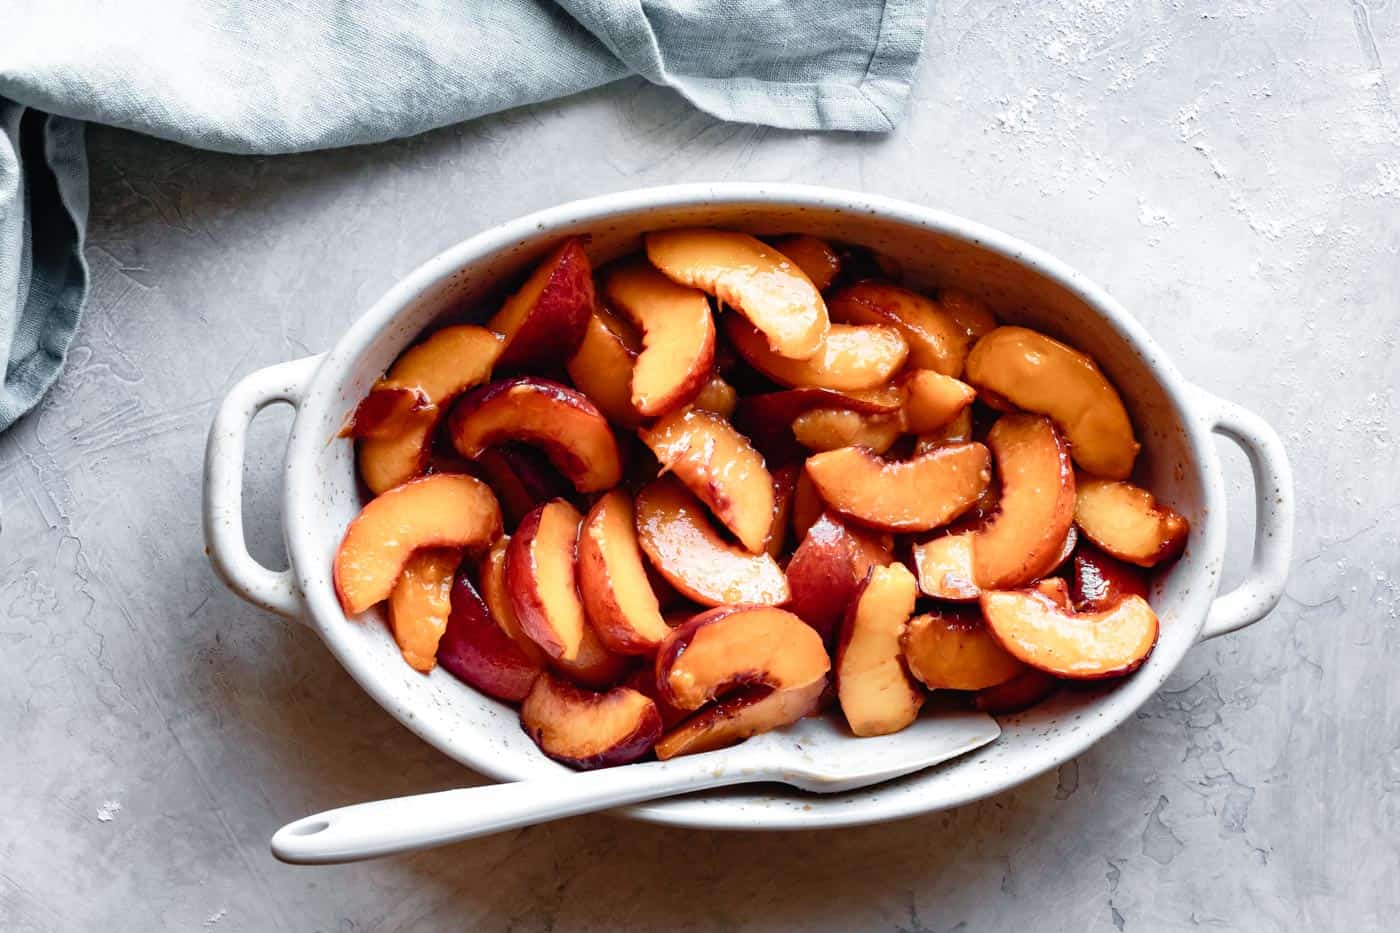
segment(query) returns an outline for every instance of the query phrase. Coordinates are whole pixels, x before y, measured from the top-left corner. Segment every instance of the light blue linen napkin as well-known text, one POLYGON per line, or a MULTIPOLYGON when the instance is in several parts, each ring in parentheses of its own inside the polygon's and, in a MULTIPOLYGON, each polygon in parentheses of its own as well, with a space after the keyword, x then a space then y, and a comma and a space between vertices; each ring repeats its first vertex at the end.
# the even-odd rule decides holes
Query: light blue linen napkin
POLYGON ((0 432, 34 406, 56 379, 79 318, 88 279, 81 248, 88 203, 83 121, 105 123, 208 149, 239 153, 281 153, 364 143, 405 136, 527 103, 568 95, 634 74, 674 88, 699 108, 724 119, 798 129, 889 131, 903 109, 922 42, 928 0, 354 0, 7 0, 0 14, 0 366, 0 432))

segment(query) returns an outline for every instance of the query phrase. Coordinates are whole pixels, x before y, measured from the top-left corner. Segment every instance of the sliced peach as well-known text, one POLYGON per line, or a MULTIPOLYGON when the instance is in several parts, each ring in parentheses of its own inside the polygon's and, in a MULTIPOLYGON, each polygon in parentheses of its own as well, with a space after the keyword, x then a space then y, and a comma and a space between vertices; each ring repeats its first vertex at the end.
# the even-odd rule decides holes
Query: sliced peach
POLYGON ((389 596, 388 614, 391 630, 404 658, 411 667, 425 674, 434 667, 438 644, 446 628, 451 608, 451 591, 454 574, 462 559, 461 550, 449 549, 426 549, 415 552, 406 563, 389 596))
POLYGON ((627 656, 609 650, 603 643, 591 623, 585 623, 577 654, 573 659, 557 658, 548 659, 547 666, 554 672, 580 687, 602 690, 615 686, 626 676, 631 665, 627 656))
POLYGON ((815 522, 821 517, 826 507, 804 467, 799 471, 794 489, 791 511, 791 525, 794 539, 800 542, 804 539, 815 522))
POLYGON ((661 760, 728 747, 756 735, 789 725, 816 711, 828 683, 824 677, 810 685, 789 690, 777 691, 764 687, 753 687, 739 691, 699 711, 663 736, 655 746, 656 757, 661 760))
POLYGON ((940 310, 953 319, 972 341, 977 340, 997 327, 996 318, 983 302, 963 292, 944 290, 939 293, 937 301, 940 310))
POLYGON ((873 568, 858 589, 846 614, 836 650, 835 673, 839 703, 853 733, 858 736, 876 736, 900 731, 914 721, 923 705, 924 695, 906 669, 899 642, 915 606, 916 588, 914 577, 901 563, 873 568))
POLYGON ((762 374, 785 386, 826 388, 841 391, 867 390, 885 384, 904 364, 908 354, 908 346, 897 329, 885 326, 832 325, 825 339, 810 358, 794 359, 779 355, 769 348, 761 333, 741 318, 730 315, 724 318, 725 332, 732 346, 747 362, 762 374))
POLYGON ((814 630, 792 613, 769 606, 739 606, 722 606, 699 614, 670 632, 657 651, 656 680, 661 697, 679 709, 695 710, 731 689, 749 686, 765 686, 781 691, 804 687, 824 678, 831 666, 823 641, 814 630))
POLYGON ((639 541, 650 562, 668 582, 685 597, 703 605, 750 604, 776 605, 787 601, 790 595, 786 579, 775 561, 766 553, 750 554, 722 539, 708 520, 705 507, 674 477, 664 476, 645 486, 636 497, 636 518, 639 541))
POLYGON ((527 650, 507 632, 465 575, 458 575, 451 588, 451 606, 445 632, 437 648, 437 658, 443 668, 466 683, 494 698, 517 704, 526 697, 541 672, 541 658, 533 645, 527 650))
POLYGON ((838 409, 873 415, 898 413, 904 401, 904 393, 896 387, 883 386, 875 389, 844 393, 818 388, 802 388, 745 396, 735 410, 734 425, 772 462, 785 462, 803 457, 803 449, 794 440, 792 426, 796 419, 806 412, 817 409, 838 409))
POLYGON ((841 259, 829 243, 819 238, 808 235, 790 235, 774 240, 774 247, 797 266, 819 291, 824 291, 835 281, 841 270, 841 259))
POLYGON ((575 390, 548 380, 525 376, 494 382, 465 396, 453 409, 448 423, 454 447, 464 458, 475 459, 488 447, 506 441, 518 441, 540 447, 559 470, 581 492, 601 491, 618 484, 621 478, 621 460, 617 442, 604 416, 592 402, 575 390))
POLYGON ((934 301, 915 292, 890 284, 875 282, 861 282, 842 289, 829 298, 831 320, 845 324, 886 325, 897 329, 908 344, 910 365, 916 368, 930 370, 952 377, 961 375, 969 344, 967 332, 934 301))
POLYGON ((663 730, 669 730, 691 715, 690 711, 681 710, 671 705, 661 698, 657 689, 654 666, 647 665, 634 669, 621 685, 633 689, 646 696, 655 703, 662 722, 663 730))
POLYGON ((793 554, 785 570, 792 596, 786 607, 806 622, 828 642, 833 639, 851 601, 872 566, 882 566, 893 560, 889 543, 873 533, 848 526, 830 514, 822 514, 812 523, 793 554))
POLYGON ((525 656, 539 666, 544 663, 545 656, 541 649, 521 628, 513 610, 505 575, 505 560, 511 538, 503 536, 495 541, 478 566, 478 580, 480 584, 480 592, 489 610, 491 616, 504 633, 512 640, 525 656))
POLYGON ((945 426, 937 430, 920 435, 913 450, 916 455, 924 453, 941 446, 970 442, 973 438, 973 422, 971 408, 964 410, 945 426))
POLYGON ((586 623, 584 610, 577 588, 575 571, 578 531, 582 516, 565 500, 553 500, 539 506, 522 520, 507 549, 504 569, 511 607, 520 627, 549 657, 571 660, 577 658, 586 623))
POLYGON ((1144 598, 1126 595, 1114 608, 1097 612, 1077 613, 1036 590, 985 592, 980 603, 988 628, 1007 651, 1022 662, 1060 678, 1090 680, 1124 675, 1136 670, 1150 654, 1158 638, 1158 619, 1144 598))
POLYGON ((502 336, 506 346, 498 362, 502 368, 512 369, 563 364, 574 355, 584 337, 595 300, 591 265, 583 248, 583 238, 573 237, 564 241, 537 266, 518 291, 509 297, 488 322, 488 328, 502 336))
POLYGON ((928 434, 942 429, 969 409, 976 396, 975 390, 964 382, 929 369, 917 369, 908 373, 902 381, 907 394, 903 412, 908 431, 918 434, 928 434))
POLYGON ((1147 597, 1149 588, 1145 572, 1140 568, 1117 559, 1085 542, 1075 551, 1071 579, 1071 592, 1074 606, 1081 611, 1092 611, 1110 608, 1127 596, 1147 597))
POLYGON ((1047 418, 1025 414, 1009 414, 999 418, 986 439, 996 459, 1001 488, 999 512, 977 532, 973 549, 974 580, 984 591, 1020 586, 1048 573, 1058 565, 1063 546, 1073 520, 1075 481, 1068 448, 1059 432, 1047 418))
POLYGON ((793 359, 806 359, 819 351, 829 328, 827 309, 818 290, 796 265, 772 247, 747 234, 710 229, 689 228, 649 233, 645 238, 646 253, 652 264, 673 281, 705 291, 740 313, 763 335, 760 341, 776 355, 793 359))
POLYGON ((1046 699, 1059 688, 1061 681, 1035 668, 1025 667, 1020 673, 1006 682, 980 690, 974 695, 973 704, 977 710, 993 715, 1008 715, 1022 711, 1046 699))
POLYGON ((424 390, 416 386, 404 386, 381 380, 359 404, 338 436, 365 439, 392 437, 401 432, 406 421, 417 418, 431 420, 437 416, 436 408, 424 390))
POLYGON ((580 593, 588 619, 604 646, 619 654, 649 654, 671 630, 662 617, 656 595, 648 579, 637 537, 631 499, 623 490, 614 490, 598 500, 588 514, 579 536, 577 573, 580 593))
POLYGON ((614 685, 626 673, 627 659, 608 650, 596 634, 591 624, 585 624, 575 659, 546 658, 543 651, 522 629, 515 614, 505 576, 505 560, 510 538, 498 539, 479 570, 482 594, 495 620, 506 633, 537 666, 547 662, 552 669, 572 682, 584 687, 600 689, 614 685))
POLYGON ((608 420, 622 427, 635 429, 642 417, 632 402, 630 383, 636 352, 630 349, 623 338, 608 323, 598 308, 594 310, 587 324, 584 337, 578 349, 565 366, 572 383, 598 406, 608 420))
POLYGON ((834 510, 864 525, 899 532, 926 531, 951 521, 974 504, 990 480, 990 459, 987 447, 974 443, 940 448, 907 461, 887 461, 862 448, 850 447, 815 455, 807 460, 806 470, 822 499, 834 510))
POLYGON ((975 580, 973 566, 973 534, 965 532, 960 534, 948 534, 914 545, 913 558, 921 592, 934 598, 954 602, 975 602, 982 593, 975 580))
POLYGON ((625 687, 617 687, 605 693, 586 691, 546 673, 538 679, 521 707, 521 723, 524 730, 548 757, 579 770, 588 770, 633 762, 644 756, 661 736, 661 718, 655 704, 641 692, 625 687))
POLYGON ((722 378, 716 375, 711 377, 696 396, 692 404, 695 408, 716 414, 723 418, 728 418, 732 416, 738 404, 738 396, 736 390, 722 378))
POLYGON ((639 431, 638 436, 656 456, 663 472, 673 474, 732 532, 750 553, 763 552, 771 528, 774 505, 773 481, 761 455, 723 418, 706 411, 687 409, 664 417, 650 427, 639 431))
POLYGON ((362 439, 358 445, 357 456, 360 475, 371 492, 378 495, 421 474, 428 463, 433 432, 448 404, 461 393, 488 380, 504 346, 498 335, 482 327, 462 325, 441 328, 426 339, 408 350, 398 359, 378 385, 417 388, 431 405, 420 409, 408 418, 396 419, 398 430, 390 431, 388 423, 381 425, 375 436, 362 439))
POLYGON ((341 605, 347 615, 355 615, 388 598, 406 563, 417 549, 431 547, 450 547, 472 550, 486 547, 501 531, 501 514, 495 499, 486 484, 468 475, 440 474, 409 481, 372 500, 349 525, 334 560, 333 579, 341 605))
POLYGON ((913 676, 930 689, 979 690, 1001 684, 1019 674, 1026 667, 1002 647, 983 622, 980 611, 974 606, 942 609, 917 616, 910 621, 902 642, 904 657, 913 676))
POLYGON ((1175 558, 1184 549, 1189 533, 1189 521, 1169 507, 1159 504, 1149 491, 1126 482, 1114 482, 1082 476, 1078 479, 1074 520, 1087 537, 1107 553, 1123 561, 1146 567, 1175 558))
POLYGON ((514 444, 503 444, 483 451, 475 461, 475 471, 489 484, 501 507, 506 527, 513 530, 524 516, 542 502, 563 496, 570 491, 570 486, 549 463, 532 448, 514 444))
POLYGON ((713 369, 716 335, 708 298, 702 291, 675 283, 643 261, 624 263, 608 270, 603 279, 603 291, 611 307, 623 314, 642 331, 644 347, 633 366, 630 386, 632 406, 645 417, 658 417, 692 401, 708 382, 713 369))
POLYGON ((801 469, 798 465, 791 464, 773 471, 774 505, 772 522, 766 552, 776 560, 785 552, 796 483, 801 469))
POLYGON ((864 447, 879 455, 888 451, 903 432, 903 419, 900 414, 886 415, 865 415, 852 411, 833 408, 816 408, 799 415, 792 424, 792 433, 797 442, 815 453, 853 446, 864 447))
POLYGON ((1127 479, 1140 448, 1120 397, 1092 359, 1078 351, 1031 329, 1001 326, 980 339, 968 357, 965 379, 982 393, 1003 398, 1020 409, 1047 415, 1065 435, 1075 462, 1087 472, 1106 479, 1127 479))

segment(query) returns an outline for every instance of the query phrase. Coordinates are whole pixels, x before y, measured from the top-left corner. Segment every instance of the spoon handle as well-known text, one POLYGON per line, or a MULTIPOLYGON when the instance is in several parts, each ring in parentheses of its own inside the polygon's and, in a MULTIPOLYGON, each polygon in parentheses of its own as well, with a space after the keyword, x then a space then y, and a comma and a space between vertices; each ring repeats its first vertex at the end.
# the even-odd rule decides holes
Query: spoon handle
POLYGON ((767 775, 751 769, 729 771, 711 754, 668 761, 633 765, 526 781, 481 786, 367 802, 326 811, 286 824, 271 838, 272 853, 282 861, 300 864, 340 863, 436 846, 524 826, 703 789, 762 780, 767 775))

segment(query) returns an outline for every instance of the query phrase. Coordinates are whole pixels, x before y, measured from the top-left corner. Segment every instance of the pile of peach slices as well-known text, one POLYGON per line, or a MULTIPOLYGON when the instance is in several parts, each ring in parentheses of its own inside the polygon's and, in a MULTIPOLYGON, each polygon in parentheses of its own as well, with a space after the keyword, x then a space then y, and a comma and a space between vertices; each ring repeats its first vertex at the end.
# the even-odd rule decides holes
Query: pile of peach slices
POLYGON ((672 229, 645 236, 645 252, 593 270, 580 237, 560 243, 484 326, 442 326, 405 352, 358 406, 345 432, 357 439, 359 473, 371 499, 349 526, 335 559, 334 583, 347 616, 388 601, 388 623, 407 663, 425 673, 437 664, 488 696, 519 706, 522 726, 549 758, 583 769, 718 749, 836 704, 857 737, 894 733, 913 722, 930 690, 959 691, 981 711, 1015 713, 1047 697, 1061 681, 1109 678, 1132 673, 1152 652, 1158 633, 1145 570, 1179 555, 1189 523, 1128 480, 1140 447, 1120 397, 1091 358, 1034 330, 1000 325, 980 303, 954 292, 931 298, 894 284, 893 265, 869 252, 798 234, 771 240, 715 229, 672 229))

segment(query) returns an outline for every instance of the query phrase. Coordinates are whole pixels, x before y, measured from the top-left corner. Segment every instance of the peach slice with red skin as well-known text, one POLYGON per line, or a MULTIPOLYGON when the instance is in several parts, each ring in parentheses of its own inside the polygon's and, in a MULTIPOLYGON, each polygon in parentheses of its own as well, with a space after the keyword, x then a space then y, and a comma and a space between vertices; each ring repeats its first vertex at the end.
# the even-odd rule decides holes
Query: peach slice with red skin
POLYGON ((631 405, 644 417, 658 417, 694 400, 709 380, 713 369, 716 335, 708 298, 702 291, 675 283, 648 264, 639 261, 626 263, 609 269, 603 277, 602 288, 610 307, 622 313, 643 332, 643 348, 631 370, 631 405))
POLYGON ((629 345, 626 338, 614 328, 616 321, 596 307, 588 322, 583 339, 578 349, 565 366, 572 383, 591 400, 610 421, 628 429, 635 428, 643 419, 631 401, 630 378, 637 354, 629 345))
POLYGON ((827 642, 833 639, 852 599, 872 567, 885 565, 893 559, 889 543, 873 533, 848 526, 830 514, 822 514, 810 527, 794 552, 785 570, 792 596, 786 608, 805 621, 827 642))
POLYGON ((544 663, 545 655, 538 645, 521 629, 512 608, 505 576, 505 560, 511 538, 503 536, 495 541, 479 563, 477 577, 480 587, 479 591, 487 606, 492 618, 500 628, 516 645, 525 656, 539 666, 544 663))
POLYGON ((621 685, 633 689, 646 696, 654 702, 661 717, 663 730, 669 730, 693 714, 689 711, 681 710, 671 705, 661 698, 657 688, 654 665, 636 667, 621 685))
POLYGON ((771 529, 775 498, 772 478, 761 455, 723 418, 706 411, 689 409, 670 414, 649 427, 639 431, 638 436, 656 456, 663 472, 676 476, 751 553, 763 552, 771 529))
POLYGON ((777 605, 787 601, 790 596, 787 581, 774 559, 766 553, 751 554, 721 538, 709 521, 705 508, 675 477, 663 476, 639 490, 635 502, 638 539, 649 561, 681 595, 702 605, 754 604, 777 605))
POLYGON ((904 424, 901 414, 883 415, 864 415, 853 411, 833 408, 816 408, 799 415, 792 423, 792 434, 799 444, 814 452, 824 452, 845 447, 858 446, 866 448, 877 454, 882 454, 888 451, 903 432, 904 424))
POLYGON ((770 246, 747 234, 712 229, 690 228, 655 232, 645 236, 645 251, 650 262, 673 282, 705 291, 742 315, 762 334, 761 341, 773 354, 792 359, 806 359, 819 351, 830 327, 827 308, 818 290, 797 265, 770 246))
MULTIPOLYGON (((921 591, 931 597, 952 602, 975 602, 982 592, 975 579, 973 552, 976 535, 974 531, 949 534, 914 545, 912 553, 921 591)), ((1049 572, 1061 566, 1074 552, 1078 538, 1076 531, 1071 527, 1049 572)))
POLYGON ((661 760, 729 747, 753 736, 784 727, 816 712, 829 682, 824 677, 811 684, 789 690, 777 691, 764 687, 752 687, 735 692, 697 712, 664 735, 655 746, 656 757, 661 760))
POLYGON ((1045 700, 1059 688, 1061 681, 1035 668, 1025 667, 1020 673, 1006 682, 977 691, 973 699, 973 706, 980 711, 993 715, 1007 715, 1023 711, 1045 700))
POLYGON ((774 241, 774 247, 797 266, 819 291, 826 291, 841 272, 841 259, 829 243, 817 237, 809 235, 792 235, 782 237, 774 241))
POLYGON ((1025 669, 1025 665, 1007 652, 990 632, 976 607, 948 607, 920 615, 911 620, 902 638, 903 654, 911 674, 929 689, 979 690, 1007 682, 1025 669))
POLYGON ((601 689, 614 685, 626 673, 627 658, 607 650, 590 624, 584 626, 576 657, 571 660, 547 657, 538 645, 524 632, 516 618, 505 576, 505 560, 510 538, 502 538, 497 541, 479 568, 481 592, 496 622, 537 666, 545 664, 567 679, 583 687, 601 689))
POLYGON ((1008 652, 1022 662, 1062 679, 1093 680, 1130 674, 1144 662, 1156 644, 1159 628, 1158 619, 1144 598, 1126 595, 1113 609, 1079 613, 1038 590, 987 592, 979 600, 988 629, 1008 652))
POLYGON ((535 449, 515 444, 504 444, 484 450, 476 459, 474 471, 487 482, 497 497, 507 529, 514 529, 522 518, 542 502, 567 495, 571 487, 535 449))
POLYGON ((886 461, 866 449, 851 447, 814 455, 807 460, 806 471, 824 502, 831 508, 849 518, 867 526, 899 532, 928 531, 954 519, 973 505, 990 480, 990 458, 987 447, 973 443, 940 448, 906 461, 886 461))
POLYGON ((502 350, 502 342, 498 335, 484 328, 466 325, 443 327, 401 355, 377 386, 418 389, 430 404, 405 417, 392 420, 397 430, 389 430, 391 422, 380 423, 372 436, 361 439, 356 450, 360 476, 371 492, 377 495, 402 484, 422 473, 427 465, 431 450, 433 432, 448 404, 460 394, 488 380, 502 350))
POLYGON ((558 470, 582 493, 609 489, 620 481, 622 473, 619 447, 605 417, 587 397, 564 385, 544 379, 524 376, 490 383, 461 399, 453 409, 448 424, 455 449, 464 457, 475 460, 487 448, 506 441, 517 441, 541 448, 558 470))
POLYGON ((811 356, 801 359, 788 358, 772 351, 760 332, 741 318, 731 315, 723 319, 726 335, 731 345, 753 368, 774 381, 787 386, 825 388, 840 391, 868 390, 883 385, 902 368, 908 355, 908 345, 898 329, 887 326, 832 325, 825 339, 811 356))
POLYGON ((661 735, 662 725, 660 714, 652 700, 636 690, 620 686, 603 693, 581 689, 549 674, 543 674, 536 682, 522 704, 520 718, 523 729, 549 758, 579 770, 588 770, 630 763, 646 755, 661 735))
POLYGON ((1175 558, 1184 549, 1189 533, 1189 522, 1177 512, 1159 503, 1150 492, 1127 482, 1116 482, 1081 476, 1077 482, 1077 494, 1074 514, 1076 523, 1086 536, 1105 552, 1123 561, 1145 567, 1175 558))
POLYGON ((577 575, 580 595, 589 621, 605 647, 619 654, 650 654, 671 630, 662 617, 656 595, 648 579, 636 532, 634 513, 630 497, 623 490, 615 490, 600 498, 588 513, 579 535, 577 575))
POLYGON ((512 611, 522 630, 551 658, 574 660, 578 655, 586 624, 584 609, 578 593, 576 578, 576 564, 578 529, 583 517, 565 500, 553 500, 539 506, 522 520, 506 552, 504 570, 512 611))
POLYGON ((1045 335, 1022 327, 998 327, 979 340, 968 357, 965 378, 987 399, 1001 398, 1018 408, 1048 416, 1066 437, 1075 463, 1089 473, 1105 479, 1127 479, 1140 448, 1121 398, 1090 357, 1045 335))
POLYGON ((421 387, 400 385, 380 380, 357 406, 339 436, 360 439, 380 439, 392 437, 401 432, 406 422, 417 418, 431 421, 437 416, 436 406, 421 387))
POLYGON ((1047 418, 1025 414, 1013 414, 1000 417, 986 438, 997 463, 1001 489, 998 512, 976 532, 973 547, 973 568, 975 583, 985 591, 1017 587, 1046 574, 1061 563, 1062 550, 1073 521, 1075 494, 1074 472, 1070 462, 1070 450, 1056 428, 1047 418))
POLYGON ((952 377, 960 375, 968 352, 969 340, 966 330, 930 298, 892 284, 868 281, 843 288, 831 296, 828 303, 832 320, 844 324, 892 326, 901 333, 909 347, 909 362, 914 368, 931 370, 952 377))
POLYGON ((659 696, 680 710, 696 710, 727 691, 740 687, 765 686, 779 692, 804 687, 824 678, 831 666, 824 644, 816 632, 794 614, 771 606, 730 605, 703 612, 671 631, 658 649, 655 667, 659 696))
POLYGON ((970 407, 976 396, 975 390, 964 382, 929 369, 916 369, 906 374, 901 381, 906 394, 903 413, 906 430, 916 434, 929 434, 945 427, 970 407))
POLYGON ((433 669, 439 642, 447 626, 451 607, 451 592, 454 575, 463 557, 459 549, 426 549, 415 552, 406 563, 389 596, 388 615, 391 630, 405 660, 413 669, 426 673, 433 669))
POLYGON ((443 668, 474 688, 505 702, 518 703, 527 696, 541 672, 541 659, 537 651, 525 648, 505 630, 476 589, 464 575, 458 575, 451 589, 451 608, 445 631, 437 648, 437 658, 443 668))
POLYGON ((1088 543, 1083 543, 1074 553, 1070 585, 1073 605, 1082 612, 1110 608, 1127 596, 1147 597, 1149 589, 1146 574, 1140 567, 1118 560, 1088 543))
POLYGON ((819 388, 801 388, 750 395, 739 401, 734 414, 734 424, 770 461, 787 462, 804 456, 803 448, 795 442, 791 426, 804 413, 818 409, 848 410, 867 415, 897 414, 904 401, 903 393, 891 387, 880 387, 875 389, 849 393, 819 388))
POLYGON ((511 369, 562 364, 573 356, 583 339, 595 300, 592 269, 580 237, 571 237, 554 249, 532 272, 518 291, 510 296, 488 322, 487 327, 502 336, 505 345, 499 361, 500 368, 511 369))
POLYGON ((905 666, 900 641, 915 605, 916 587, 913 575, 900 563, 873 568, 858 589, 845 616, 836 650, 835 675, 840 706, 854 735, 865 737, 890 734, 904 729, 917 718, 925 697, 905 666))
POLYGON ((340 604, 347 615, 355 615, 388 598, 410 556, 420 548, 448 547, 472 550, 486 547, 502 530, 500 510, 488 486, 473 477, 453 474, 440 474, 409 481, 372 500, 349 525, 334 560, 333 577, 340 604))

